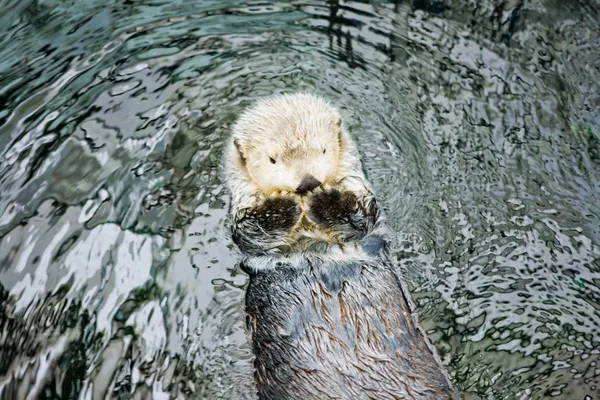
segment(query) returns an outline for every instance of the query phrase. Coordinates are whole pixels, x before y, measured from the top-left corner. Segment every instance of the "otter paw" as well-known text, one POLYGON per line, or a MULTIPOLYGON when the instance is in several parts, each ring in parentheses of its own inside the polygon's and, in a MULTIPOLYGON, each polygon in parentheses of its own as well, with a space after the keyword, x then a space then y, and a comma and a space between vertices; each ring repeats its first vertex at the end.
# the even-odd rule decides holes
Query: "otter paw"
POLYGON ((310 198, 308 202, 308 209, 307 213, 309 218, 319 225, 326 228, 331 228, 335 226, 345 225, 353 223, 356 215, 359 211, 358 198, 351 192, 342 192, 336 189, 317 193, 310 198))
POLYGON ((298 221, 302 213, 301 207, 295 199, 287 197, 269 197, 259 206, 251 210, 248 216, 256 221, 259 226, 267 232, 282 231, 290 231, 298 221))

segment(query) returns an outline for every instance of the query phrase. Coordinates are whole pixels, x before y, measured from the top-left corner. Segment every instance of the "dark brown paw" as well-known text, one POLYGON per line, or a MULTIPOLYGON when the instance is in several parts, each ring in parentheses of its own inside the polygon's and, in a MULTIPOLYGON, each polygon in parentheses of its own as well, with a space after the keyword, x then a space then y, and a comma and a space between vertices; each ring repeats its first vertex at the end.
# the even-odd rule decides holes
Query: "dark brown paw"
POLYGON ((327 228, 343 225, 352 224, 359 209, 358 200, 356 196, 350 192, 342 192, 333 188, 331 191, 320 192, 312 196, 309 200, 308 215, 310 219, 320 226, 327 228))
POLYGON ((264 203, 250 211, 246 217, 255 220, 258 225, 267 232, 284 231, 289 231, 298 221, 302 213, 300 205, 292 198, 278 197, 268 198, 264 203))

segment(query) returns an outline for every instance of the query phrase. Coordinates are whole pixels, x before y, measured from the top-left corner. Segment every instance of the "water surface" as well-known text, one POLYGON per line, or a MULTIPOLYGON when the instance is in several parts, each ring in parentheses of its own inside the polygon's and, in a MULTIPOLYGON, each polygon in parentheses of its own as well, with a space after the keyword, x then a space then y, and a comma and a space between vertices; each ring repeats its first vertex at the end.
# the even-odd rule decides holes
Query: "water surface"
POLYGON ((157 398, 254 399, 251 353, 244 325, 243 295, 247 279, 237 266, 239 256, 228 235, 227 196, 219 172, 222 147, 237 114, 253 100, 275 93, 308 90, 322 94, 342 109, 346 123, 359 143, 365 167, 397 235, 396 258, 424 326, 464 399, 600 399, 600 4, 597 0, 459 1, 300 1, 280 2, 156 0, 114 1, 0 0, 0 325, 0 392, 2 398, 157 398))

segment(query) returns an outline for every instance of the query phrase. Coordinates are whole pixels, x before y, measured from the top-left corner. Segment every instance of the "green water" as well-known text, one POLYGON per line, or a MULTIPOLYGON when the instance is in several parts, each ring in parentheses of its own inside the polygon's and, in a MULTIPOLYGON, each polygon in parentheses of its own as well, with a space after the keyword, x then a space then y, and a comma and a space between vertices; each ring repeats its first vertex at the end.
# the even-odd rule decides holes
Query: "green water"
POLYGON ((279 2, 151 0, 121 1, 0 0, 0 398, 5 399, 137 398, 254 399, 252 359, 244 324, 243 294, 247 278, 237 267, 239 255, 228 236, 227 215, 229 200, 218 171, 223 143, 237 114, 253 100, 275 93, 307 89, 322 94, 342 109, 346 123, 359 143, 365 167, 398 239, 394 250, 424 326, 464 399, 600 399, 600 4, 598 0, 456 1, 301 1, 279 2))

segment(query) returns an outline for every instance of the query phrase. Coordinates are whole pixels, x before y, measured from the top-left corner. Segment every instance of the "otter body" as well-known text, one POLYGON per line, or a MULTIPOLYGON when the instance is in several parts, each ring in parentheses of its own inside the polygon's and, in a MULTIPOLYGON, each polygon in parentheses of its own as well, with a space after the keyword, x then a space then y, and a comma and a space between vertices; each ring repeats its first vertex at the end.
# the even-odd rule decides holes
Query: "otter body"
MULTIPOLYGON (((260 399, 342 399, 346 400, 377 399, 452 399, 454 395, 411 315, 406 298, 387 258, 385 238, 374 236, 366 239, 361 244, 373 256, 370 260, 347 262, 330 262, 308 257, 292 260, 279 260, 279 265, 271 270, 246 268, 251 278, 246 297, 246 305, 255 356, 256 376, 260 399)), ((266 262, 255 259, 250 262, 266 262)))
POLYGON ((242 267, 250 277, 246 298, 248 325, 254 352, 258 393, 261 400, 312 399, 451 399, 458 398, 413 317, 388 253, 389 241, 385 222, 362 168, 355 145, 343 128, 337 112, 320 98, 308 95, 289 95, 268 99, 246 111, 235 126, 227 155, 226 177, 232 196, 233 239, 244 255, 242 267), (289 185, 274 184, 275 175, 288 177, 289 185), (279 161, 278 172, 269 178, 268 164, 276 165, 279 161), (327 150, 335 156, 324 157, 327 150), (299 110, 289 105, 303 106, 299 110))

